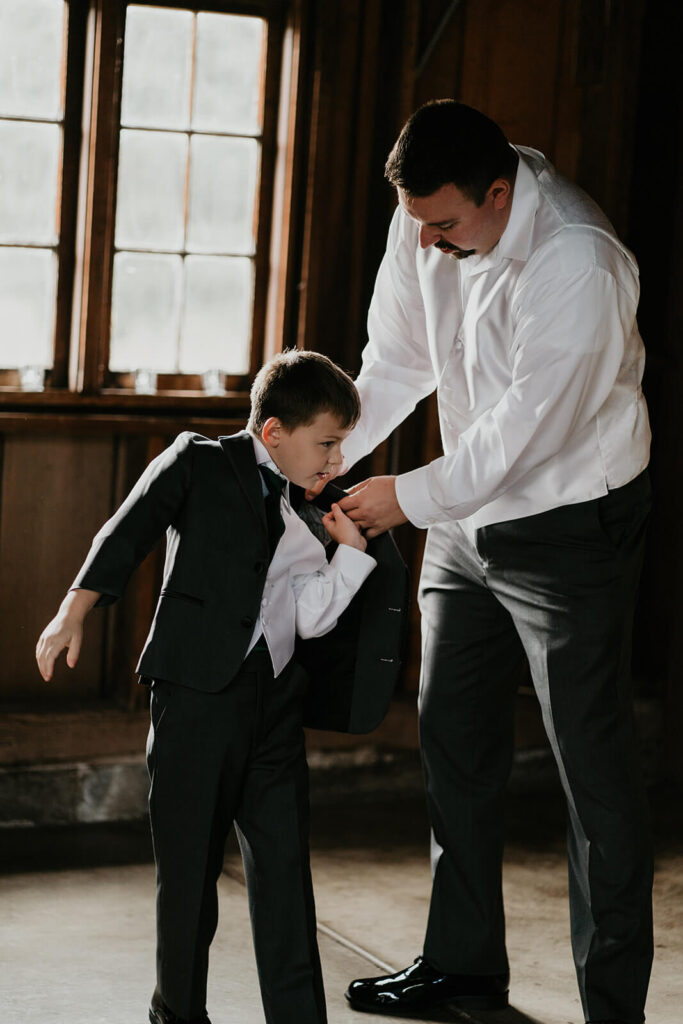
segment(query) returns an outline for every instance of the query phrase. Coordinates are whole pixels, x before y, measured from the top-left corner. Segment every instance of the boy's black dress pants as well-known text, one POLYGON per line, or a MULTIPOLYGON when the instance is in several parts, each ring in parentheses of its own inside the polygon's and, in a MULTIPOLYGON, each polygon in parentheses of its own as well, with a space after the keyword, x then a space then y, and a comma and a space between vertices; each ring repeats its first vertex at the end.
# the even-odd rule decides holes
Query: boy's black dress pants
MULTIPOLYGON (((423 619, 423 673, 420 698, 421 742, 433 839, 433 887, 424 954, 440 971, 463 974, 501 974, 507 971, 501 876, 503 842, 502 801, 512 762, 514 693, 525 658, 528 663, 568 804, 569 885, 572 944, 584 1014, 588 1021, 617 1020, 635 1024, 642 1021, 653 950, 651 904, 652 866, 647 819, 632 717, 630 676, 631 628, 651 491, 646 474, 599 499, 479 529, 474 546, 456 522, 430 528, 422 572, 420 601, 423 619)), ((539 983, 552 984, 552 978, 539 976, 539 983)))
POLYGON ((233 681, 220 693, 208 694, 156 679, 152 685, 148 764, 151 780, 149 804, 157 872, 157 985, 162 997, 176 1015, 190 1019, 205 1009, 209 947, 218 924, 217 884, 221 872, 226 838, 234 820, 244 862, 255 951, 267 1024, 325 1024, 325 1000, 317 945, 315 914, 308 855, 308 781, 301 716, 303 677, 290 666, 274 680, 268 652, 254 649, 233 681))

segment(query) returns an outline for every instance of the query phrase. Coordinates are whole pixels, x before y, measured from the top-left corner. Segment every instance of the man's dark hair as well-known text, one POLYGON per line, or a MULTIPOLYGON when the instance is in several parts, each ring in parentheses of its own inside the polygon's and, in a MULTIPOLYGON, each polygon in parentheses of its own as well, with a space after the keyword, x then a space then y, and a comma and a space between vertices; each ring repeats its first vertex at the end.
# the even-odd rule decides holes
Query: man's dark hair
POLYGON ((338 417, 342 428, 352 428, 360 417, 360 398, 353 382, 347 374, 327 357, 317 352, 301 350, 288 350, 277 355, 260 369, 251 388, 251 412, 248 426, 252 431, 260 433, 266 421, 271 417, 277 417, 287 430, 311 423, 320 413, 329 412, 338 417))
POLYGON ((498 177, 514 182, 518 159, 516 151, 509 145, 500 127, 493 121, 475 109, 454 100, 445 99, 430 102, 418 109, 405 124, 387 160, 384 173, 390 183, 412 196, 429 196, 447 184, 453 184, 478 206, 482 205, 489 187, 498 177))

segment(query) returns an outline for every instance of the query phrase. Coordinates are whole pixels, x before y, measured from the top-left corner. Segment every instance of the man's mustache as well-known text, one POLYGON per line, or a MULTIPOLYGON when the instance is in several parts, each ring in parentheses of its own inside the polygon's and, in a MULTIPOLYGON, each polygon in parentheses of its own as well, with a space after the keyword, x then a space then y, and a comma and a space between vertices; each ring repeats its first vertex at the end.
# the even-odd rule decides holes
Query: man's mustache
POLYGON ((441 241, 433 243, 439 250, 456 259, 463 259, 475 254, 476 250, 472 249, 468 250, 463 249, 451 243, 441 241))

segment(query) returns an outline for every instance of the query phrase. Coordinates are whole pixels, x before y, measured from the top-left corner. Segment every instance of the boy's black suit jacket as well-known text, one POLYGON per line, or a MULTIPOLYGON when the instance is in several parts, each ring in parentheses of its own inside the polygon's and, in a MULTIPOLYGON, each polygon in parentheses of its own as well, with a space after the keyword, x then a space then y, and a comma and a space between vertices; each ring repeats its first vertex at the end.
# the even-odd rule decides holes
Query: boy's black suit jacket
MULTIPOLYGON (((229 684, 243 662, 258 617, 269 560, 268 538, 261 482, 250 435, 244 432, 215 441, 185 432, 147 468, 117 512, 100 530, 73 585, 101 592, 100 604, 111 603, 120 597, 132 572, 165 534, 167 541, 163 583, 151 628, 136 670, 142 677, 163 679, 207 692, 216 692, 229 684)), ((385 715, 398 674, 407 608, 407 571, 390 535, 382 535, 367 544, 378 564, 335 627, 324 637, 298 642, 295 659, 310 677, 304 723, 317 728, 363 733, 374 729, 385 715)), ((323 508, 342 493, 330 484, 319 498, 323 508)))

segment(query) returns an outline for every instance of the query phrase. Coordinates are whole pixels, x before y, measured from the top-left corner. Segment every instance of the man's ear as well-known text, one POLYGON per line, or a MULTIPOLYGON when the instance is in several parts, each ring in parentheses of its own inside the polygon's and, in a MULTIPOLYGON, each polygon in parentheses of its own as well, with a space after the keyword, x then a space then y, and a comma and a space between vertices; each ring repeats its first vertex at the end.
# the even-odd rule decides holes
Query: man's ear
POLYGON ((273 448, 277 448, 280 442, 281 433, 283 429, 281 421, 276 417, 269 417, 265 422, 261 431, 261 436, 264 442, 269 446, 273 448))
POLYGON ((487 194, 490 196, 493 202, 494 209, 501 210, 505 208, 510 200, 512 195, 512 185, 506 178, 498 178, 490 186, 487 194))

